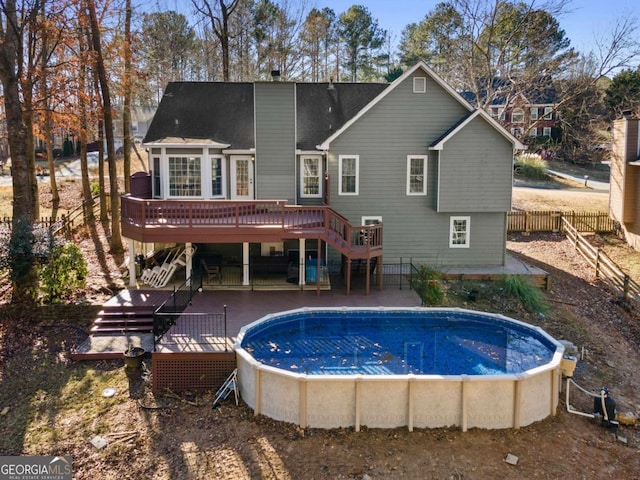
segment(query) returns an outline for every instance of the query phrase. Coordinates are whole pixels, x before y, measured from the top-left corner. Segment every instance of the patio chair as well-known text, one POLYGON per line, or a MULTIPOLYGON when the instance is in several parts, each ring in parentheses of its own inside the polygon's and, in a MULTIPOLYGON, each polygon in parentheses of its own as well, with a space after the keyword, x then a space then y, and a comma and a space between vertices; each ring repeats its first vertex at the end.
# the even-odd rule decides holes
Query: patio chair
POLYGON ((162 263, 153 267, 144 270, 141 276, 141 281, 149 285, 155 283, 163 268, 170 263, 179 252, 182 247, 177 247, 170 250, 164 258, 162 263))
POLYGON ((221 282, 221 275, 220 266, 216 265, 210 265, 206 262, 205 258, 201 258, 201 263, 203 274, 206 275, 207 283, 213 283, 217 279, 219 284, 221 282))
POLYGON ((150 285, 155 288, 165 287, 179 266, 186 266, 188 255, 192 256, 195 252, 196 248, 192 245, 189 249, 181 248, 177 254, 173 258, 170 262, 165 262, 161 268, 156 278, 151 281, 150 285))

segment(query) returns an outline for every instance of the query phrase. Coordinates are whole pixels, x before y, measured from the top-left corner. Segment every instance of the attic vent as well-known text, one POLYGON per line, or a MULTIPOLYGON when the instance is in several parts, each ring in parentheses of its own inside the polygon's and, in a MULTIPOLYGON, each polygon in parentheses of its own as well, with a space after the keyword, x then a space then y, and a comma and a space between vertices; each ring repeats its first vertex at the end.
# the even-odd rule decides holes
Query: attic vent
POLYGON ((426 93, 426 77, 417 77, 413 78, 413 92, 416 93, 426 93))

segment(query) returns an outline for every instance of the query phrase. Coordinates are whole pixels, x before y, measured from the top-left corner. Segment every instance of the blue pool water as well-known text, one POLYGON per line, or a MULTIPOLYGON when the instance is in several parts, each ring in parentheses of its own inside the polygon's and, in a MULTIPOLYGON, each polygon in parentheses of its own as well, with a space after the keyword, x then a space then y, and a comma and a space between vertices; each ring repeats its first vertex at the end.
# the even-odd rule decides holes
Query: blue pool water
POLYGON ((531 326, 499 316, 464 310, 411 309, 403 310, 315 310, 288 312, 251 325, 244 333, 240 346, 262 364, 294 372, 312 375, 331 374, 384 374, 489 375, 516 374, 546 364, 552 359, 556 346, 552 339, 531 326))

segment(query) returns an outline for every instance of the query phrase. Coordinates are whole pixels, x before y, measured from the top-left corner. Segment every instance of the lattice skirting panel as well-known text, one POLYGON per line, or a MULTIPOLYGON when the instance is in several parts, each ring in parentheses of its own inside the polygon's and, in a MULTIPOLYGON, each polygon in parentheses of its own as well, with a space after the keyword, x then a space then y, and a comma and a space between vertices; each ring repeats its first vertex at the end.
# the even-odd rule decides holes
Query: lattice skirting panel
POLYGON ((224 382, 236 367, 236 358, 234 352, 221 352, 217 353, 152 353, 152 389, 156 394, 166 389, 176 392, 194 391, 201 392, 210 390, 215 392, 224 382))

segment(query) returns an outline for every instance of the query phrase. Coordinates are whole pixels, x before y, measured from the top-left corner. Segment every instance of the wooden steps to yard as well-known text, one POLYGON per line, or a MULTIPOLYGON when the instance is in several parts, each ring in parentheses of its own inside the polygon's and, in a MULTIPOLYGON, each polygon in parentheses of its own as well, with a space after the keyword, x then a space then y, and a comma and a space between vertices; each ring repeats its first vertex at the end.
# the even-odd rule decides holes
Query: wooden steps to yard
POLYGON ((102 310, 94 321, 91 330, 91 334, 112 333, 143 332, 153 332, 153 310, 131 310, 125 306, 120 309, 102 310))

